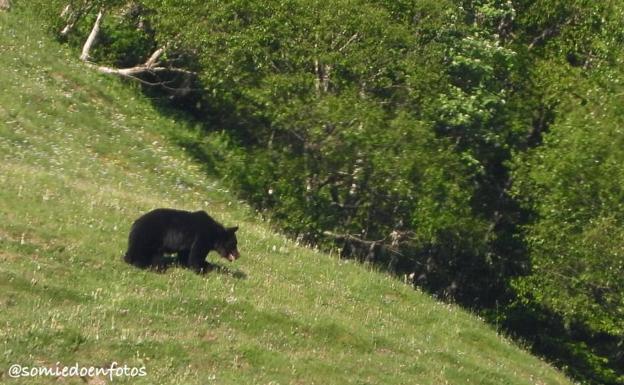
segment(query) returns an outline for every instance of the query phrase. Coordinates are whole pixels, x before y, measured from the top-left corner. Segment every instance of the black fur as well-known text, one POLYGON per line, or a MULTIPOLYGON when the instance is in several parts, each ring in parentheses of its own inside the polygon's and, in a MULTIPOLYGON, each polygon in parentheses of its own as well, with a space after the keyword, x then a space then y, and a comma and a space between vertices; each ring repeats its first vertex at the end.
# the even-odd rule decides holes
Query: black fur
POLYGON ((176 253, 179 263, 192 269, 197 272, 206 272, 211 266, 206 261, 206 257, 210 250, 215 250, 223 257, 231 261, 238 259, 237 241, 235 233, 239 227, 225 228, 203 211, 192 212, 165 208, 161 208, 146 213, 134 222, 130 231, 128 242, 128 249, 123 259, 128 263, 141 268, 154 267, 158 268, 164 266, 164 255, 176 253))

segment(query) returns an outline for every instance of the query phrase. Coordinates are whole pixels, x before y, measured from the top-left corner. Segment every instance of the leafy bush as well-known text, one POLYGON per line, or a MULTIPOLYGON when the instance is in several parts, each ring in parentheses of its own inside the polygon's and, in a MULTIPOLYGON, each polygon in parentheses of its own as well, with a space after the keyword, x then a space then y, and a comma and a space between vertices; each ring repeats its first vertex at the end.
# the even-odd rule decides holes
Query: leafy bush
MULTIPOLYGON (((624 176, 621 167, 624 157, 622 150, 624 143, 622 103, 621 96, 604 97, 600 89, 598 94, 589 94, 592 100, 583 108, 575 108, 560 122, 552 126, 542 146, 528 153, 523 162, 518 162, 515 194, 523 199, 536 214, 536 218, 526 229, 532 260, 532 275, 515 280, 515 285, 521 298, 529 298, 559 315, 569 330, 586 329, 591 338, 601 338, 615 341, 601 353, 609 356, 609 361, 596 363, 594 370, 607 363, 612 384, 618 383, 616 372, 624 363, 621 353, 624 340, 624 256, 622 252, 624 209, 624 176)), ((597 355, 580 343, 575 347, 590 357, 597 355)))

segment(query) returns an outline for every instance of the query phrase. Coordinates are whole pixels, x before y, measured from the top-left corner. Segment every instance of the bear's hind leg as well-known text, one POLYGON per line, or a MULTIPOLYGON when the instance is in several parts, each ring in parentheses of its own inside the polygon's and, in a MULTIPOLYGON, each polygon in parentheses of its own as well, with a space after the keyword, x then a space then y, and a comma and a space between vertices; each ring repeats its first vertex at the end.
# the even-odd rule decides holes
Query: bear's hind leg
POLYGON ((156 250, 152 248, 140 247, 136 245, 131 244, 128 250, 124 256, 124 261, 136 267, 141 268, 147 268, 154 265, 158 263, 162 258, 156 250))
POLYGON ((139 268, 146 268, 150 266, 150 262, 151 258, 147 258, 143 256, 134 254, 127 252, 123 257, 125 262, 139 268))

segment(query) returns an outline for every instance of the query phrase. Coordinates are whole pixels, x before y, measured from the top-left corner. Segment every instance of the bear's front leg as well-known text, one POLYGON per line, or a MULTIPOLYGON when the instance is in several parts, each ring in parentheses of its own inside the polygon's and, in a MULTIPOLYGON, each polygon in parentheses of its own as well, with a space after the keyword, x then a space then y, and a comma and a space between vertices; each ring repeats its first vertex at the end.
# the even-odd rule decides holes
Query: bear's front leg
POLYGON ((211 265, 206 261, 206 257, 209 251, 208 247, 200 240, 196 240, 193 244, 190 251, 188 258, 188 266, 192 269, 197 273, 205 273, 212 269, 212 265, 211 265))
POLYGON ((177 260, 179 265, 187 267, 189 266, 189 260, 190 250, 182 250, 177 253, 177 260))

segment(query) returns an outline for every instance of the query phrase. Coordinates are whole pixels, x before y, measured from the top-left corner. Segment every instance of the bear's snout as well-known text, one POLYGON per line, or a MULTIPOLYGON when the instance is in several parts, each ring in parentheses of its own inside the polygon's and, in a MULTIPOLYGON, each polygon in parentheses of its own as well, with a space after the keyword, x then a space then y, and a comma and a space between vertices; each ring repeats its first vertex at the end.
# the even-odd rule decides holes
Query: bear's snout
POLYGON ((231 262, 232 262, 239 258, 240 256, 240 255, 237 249, 233 249, 235 250, 230 251, 227 256, 226 258, 231 262))

